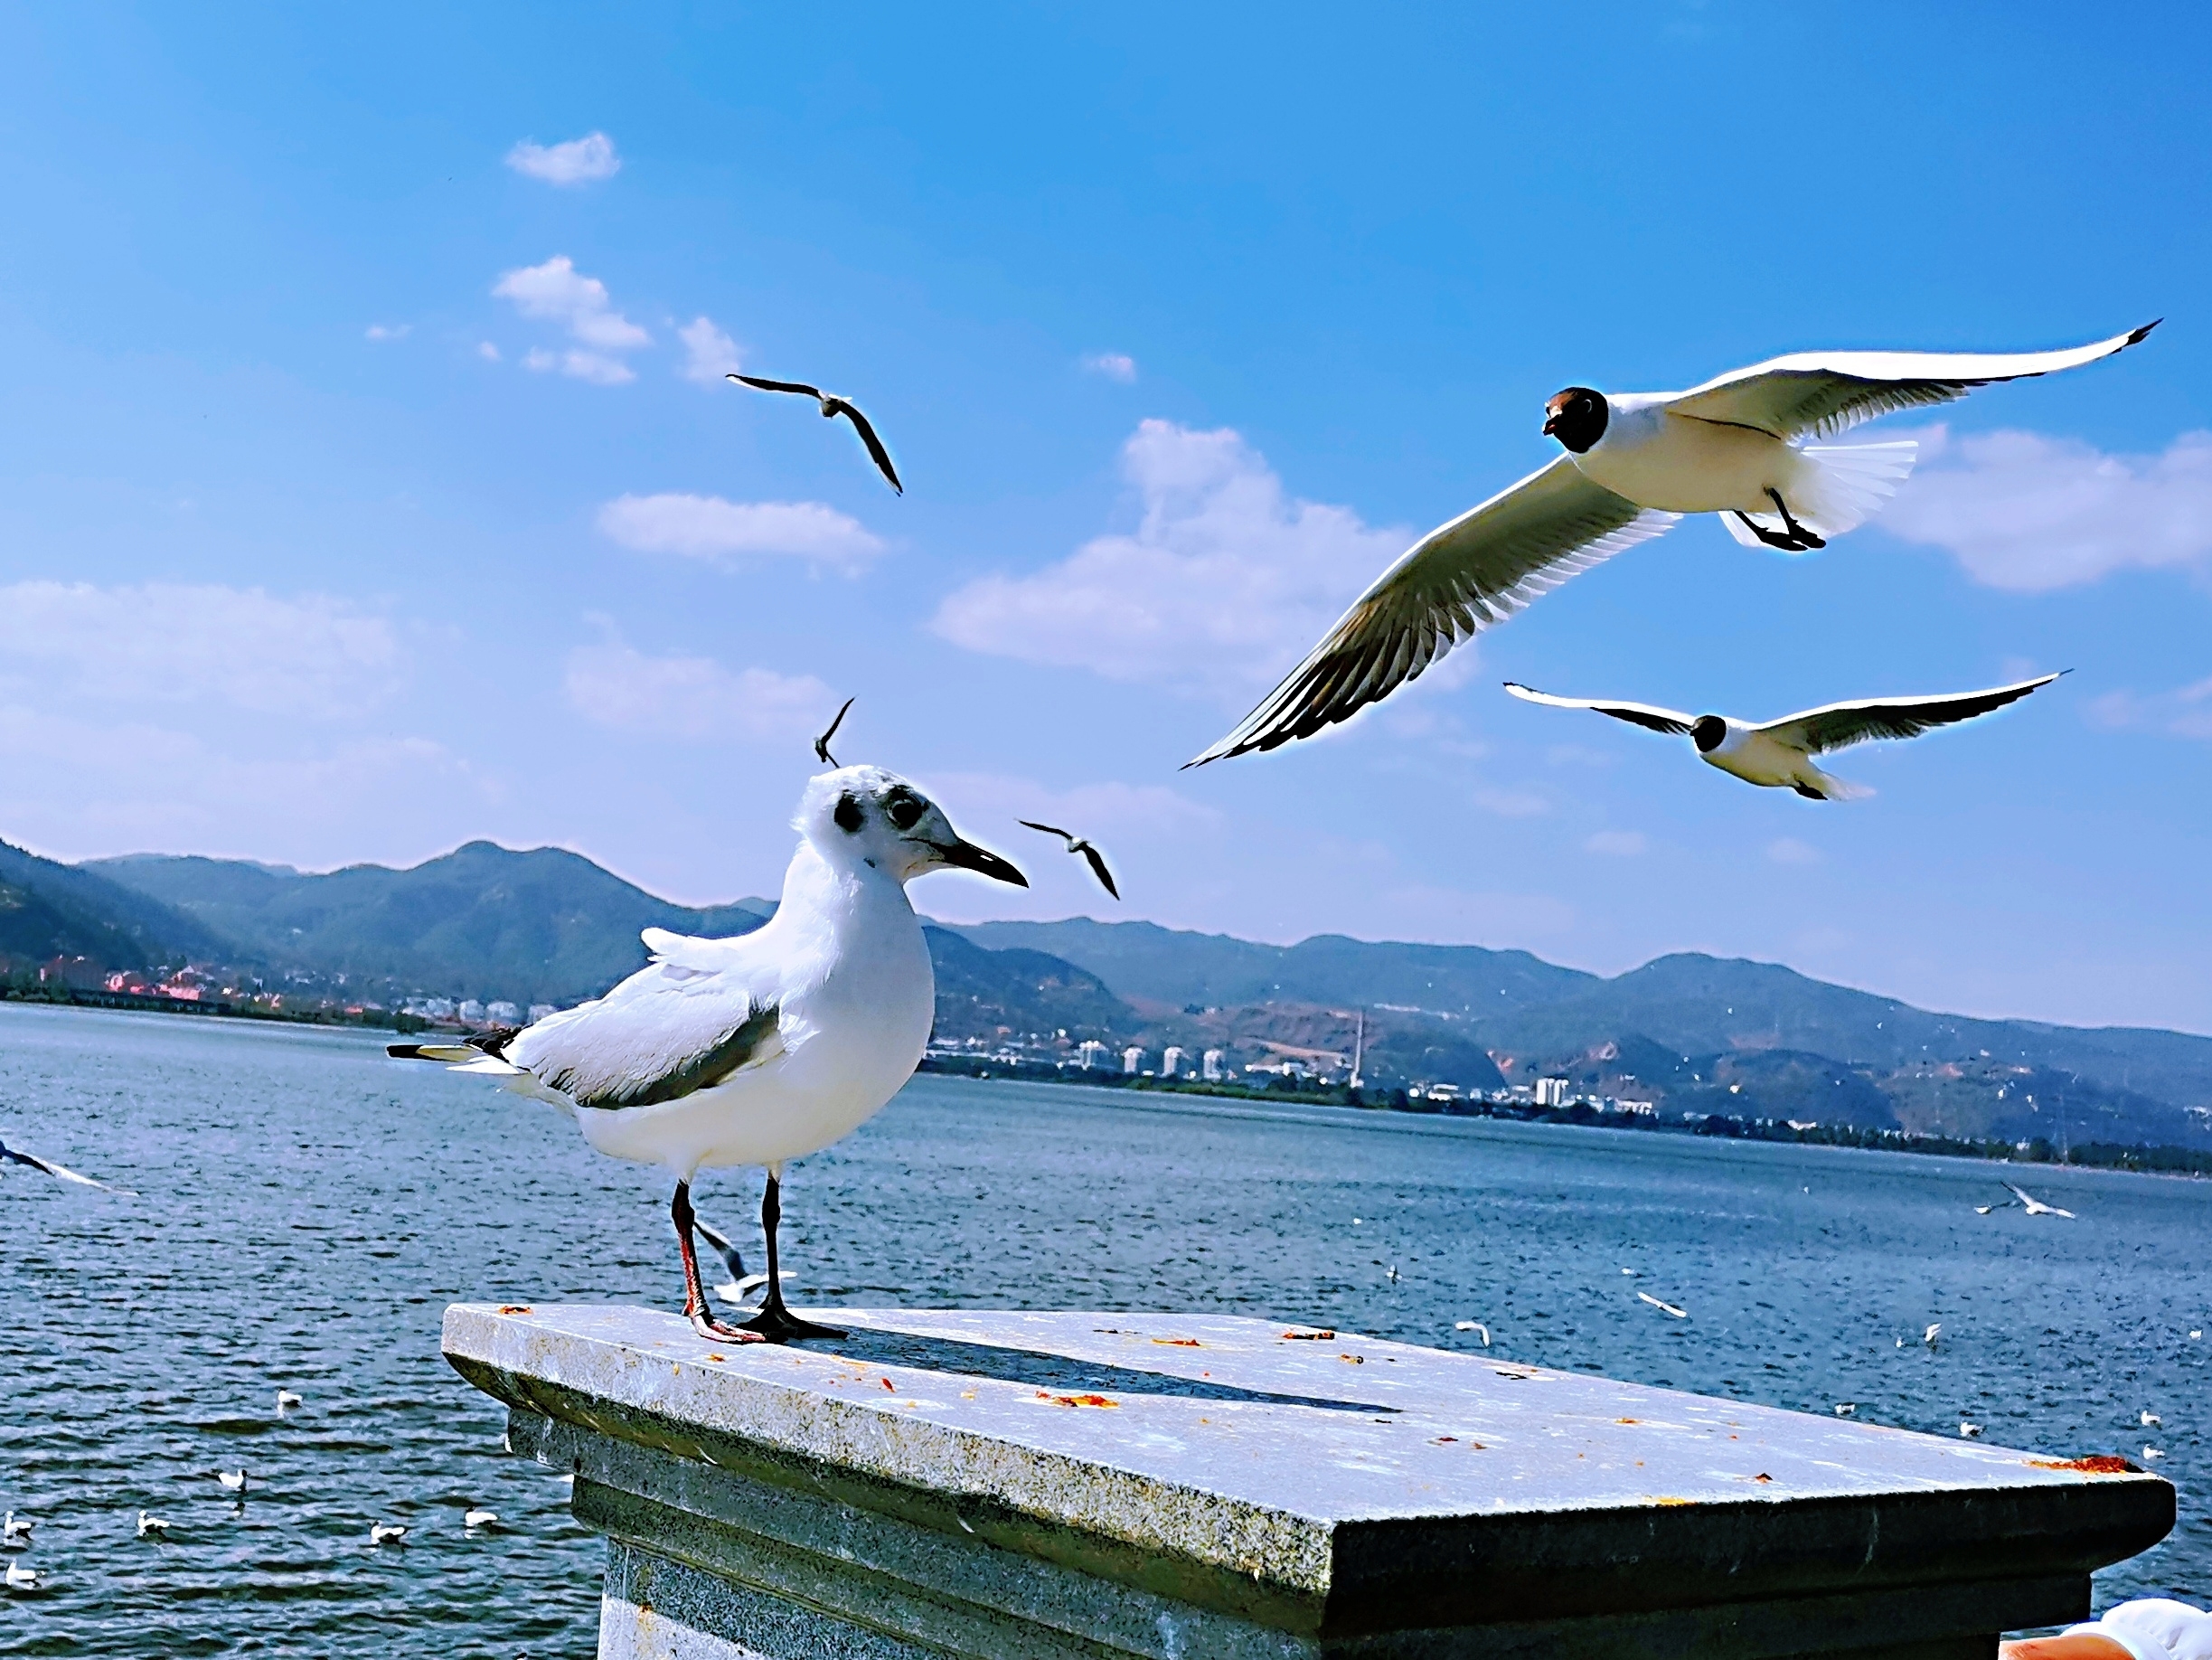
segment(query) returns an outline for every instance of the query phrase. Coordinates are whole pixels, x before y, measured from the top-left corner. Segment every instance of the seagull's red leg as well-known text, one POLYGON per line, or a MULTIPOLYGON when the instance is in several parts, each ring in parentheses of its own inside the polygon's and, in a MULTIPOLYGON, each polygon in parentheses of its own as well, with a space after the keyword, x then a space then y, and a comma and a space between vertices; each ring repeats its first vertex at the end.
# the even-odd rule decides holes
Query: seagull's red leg
POLYGON ((688 1180, 677 1182, 670 1212, 678 1237, 686 1287, 685 1315, 696 1332, 703 1337, 735 1342, 764 1342, 760 1334, 724 1325, 713 1317, 698 1264, 693 1231, 694 1214, 690 1198, 688 1180))

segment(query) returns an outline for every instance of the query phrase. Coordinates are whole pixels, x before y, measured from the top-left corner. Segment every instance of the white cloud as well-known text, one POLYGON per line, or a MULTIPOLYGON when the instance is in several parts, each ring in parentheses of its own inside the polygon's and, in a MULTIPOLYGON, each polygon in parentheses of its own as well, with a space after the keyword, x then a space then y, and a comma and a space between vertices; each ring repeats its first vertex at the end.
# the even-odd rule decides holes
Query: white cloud
POLYGON ((568 186, 609 178, 622 165, 612 141, 603 131, 595 131, 584 137, 548 146, 528 140, 517 143, 505 156, 505 165, 519 173, 558 185, 568 186))
POLYGON ((402 323, 396 325, 371 325, 365 331, 365 338, 372 342, 390 342, 405 338, 411 331, 411 325, 402 323))
POLYGON ((2212 571, 2212 431, 2182 433, 2157 456, 2111 455, 2083 442, 2018 429, 1957 437, 1940 425, 1920 433, 1923 463, 1878 522, 1906 541, 1944 548, 1981 583, 2018 591, 2040 591, 2088 582, 2125 568, 2188 568, 2212 571))
POLYGON ((502 354, 497 345, 489 340, 479 342, 476 350, 478 355, 486 361, 495 363, 501 361, 502 354))
POLYGON ((885 543, 852 518, 823 504, 811 502, 734 503, 719 497, 672 493, 643 496, 626 495, 604 505, 597 517, 599 530, 620 545, 641 552, 668 552, 727 564, 749 556, 791 556, 848 570, 855 569, 883 552, 885 543))
POLYGON ((978 822, 1028 819, 1053 823, 1083 836, 1175 837, 1219 829, 1225 821, 1222 813, 1164 786, 1100 781, 1056 789, 1028 778, 998 774, 955 773, 934 776, 927 781, 935 797, 946 805, 947 813, 978 822))
POLYGON ((1127 354, 1116 353, 1102 353, 1087 355, 1080 360, 1080 365, 1086 372, 1125 384, 1133 383, 1137 377, 1137 366, 1134 358, 1127 354))
POLYGON ((560 324, 577 344, 562 353, 533 348, 523 359, 526 367, 543 372, 555 371, 598 384, 615 384, 635 379, 633 372, 615 354, 651 344, 651 335, 615 309, 603 282, 577 272, 569 257, 561 254, 537 266, 508 270, 493 288, 493 296, 511 301, 523 316, 560 324))
POLYGON ((813 675, 787 676, 757 666, 732 672, 711 658, 677 655, 651 656, 615 639, 571 651, 566 665, 565 689, 571 706, 593 723, 614 730, 681 739, 802 739, 819 732, 838 702, 827 685, 813 675))
POLYGON ((742 367, 736 342, 702 315, 677 331, 687 351, 687 360, 682 372, 684 377, 702 383, 714 384, 742 367))
POLYGON ((1768 844, 1765 851, 1769 859, 1777 863, 1793 866, 1804 866, 1820 863, 1821 855, 1815 847, 1797 838, 1785 836, 1775 839, 1768 844))
POLYGON ((1584 841, 1585 849, 1593 853, 1610 856, 1631 857, 1642 854, 1646 849, 1647 842, 1643 833, 1633 831, 1605 830, 1595 833, 1584 841))
POLYGON ((258 712, 334 716, 354 712, 392 689, 401 666, 400 647, 386 619, 325 595, 278 598, 258 589, 163 583, 109 588, 37 580, 0 589, 0 692, 24 693, 46 687, 75 702, 118 701, 139 705, 212 702, 258 712))
POLYGON ((2088 704, 2089 719, 2105 728, 2154 730, 2193 739, 2212 740, 2212 677, 2164 693, 2142 695, 2125 690, 2102 694, 2088 704))
POLYGON ((993 576, 970 583, 944 600, 932 625, 942 637, 970 649, 1056 666, 1073 664, 1116 680, 1157 682, 1240 700, 1271 684, 1312 645, 1366 584, 1407 544, 1403 531, 1370 529, 1351 510, 1290 498, 1266 463, 1234 430, 1198 431, 1148 419, 1123 448, 1123 469, 1138 492, 1143 514, 1134 532, 1100 536, 1058 563, 1026 577, 993 576))

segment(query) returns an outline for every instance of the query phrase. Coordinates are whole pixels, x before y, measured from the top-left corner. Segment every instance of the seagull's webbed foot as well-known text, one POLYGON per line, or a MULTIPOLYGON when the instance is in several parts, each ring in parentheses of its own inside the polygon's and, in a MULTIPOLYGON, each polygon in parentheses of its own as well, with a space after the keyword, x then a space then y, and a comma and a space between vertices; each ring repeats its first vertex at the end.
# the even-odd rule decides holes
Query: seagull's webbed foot
POLYGON ((706 1309, 695 1308, 687 1311, 688 1318, 695 1333, 706 1339, 740 1343, 758 1343, 768 1341, 763 1334, 725 1325, 706 1309))
POLYGON ((844 1338, 848 1333, 796 1316, 778 1298, 743 1324, 755 1341, 784 1342, 844 1338))

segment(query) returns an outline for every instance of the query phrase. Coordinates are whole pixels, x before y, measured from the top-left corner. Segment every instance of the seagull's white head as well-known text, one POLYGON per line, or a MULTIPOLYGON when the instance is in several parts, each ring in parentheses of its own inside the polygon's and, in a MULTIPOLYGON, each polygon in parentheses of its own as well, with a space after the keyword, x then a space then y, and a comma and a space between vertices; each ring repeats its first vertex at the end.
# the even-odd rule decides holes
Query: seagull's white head
POLYGON ((848 870, 860 866, 882 872, 902 883, 937 868, 964 868, 1018 886, 1028 886, 1025 876, 1009 861, 961 837, 942 811, 915 786, 890 771, 869 766, 852 766, 819 775, 809 781, 794 825, 833 869, 848 870))
POLYGON ((1610 408, 1603 393, 1589 387, 1570 386, 1555 394, 1547 403, 1543 433, 1556 438, 1570 453, 1586 453, 1602 439, 1609 423, 1610 408))

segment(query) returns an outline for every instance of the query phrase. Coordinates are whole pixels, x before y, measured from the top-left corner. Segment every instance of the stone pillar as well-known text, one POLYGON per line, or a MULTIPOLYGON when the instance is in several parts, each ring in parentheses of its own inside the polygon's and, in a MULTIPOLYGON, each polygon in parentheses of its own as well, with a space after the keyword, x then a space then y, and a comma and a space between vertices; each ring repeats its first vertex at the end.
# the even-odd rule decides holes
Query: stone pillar
POLYGON ((452 1306, 445 1316, 444 1353, 466 1379, 510 1406, 513 1449, 575 1476, 575 1514, 608 1538, 601 1660, 1304 1660, 1704 1659, 1955 1660, 1992 1655, 1998 1632, 2085 1617, 2091 1570, 2155 1543, 2173 1524, 2174 1489, 2117 1459, 2066 1463, 2004 1449, 1309 1328, 1224 1316, 830 1310, 851 1337, 805 1347, 707 1344, 674 1315, 607 1306, 452 1306))

